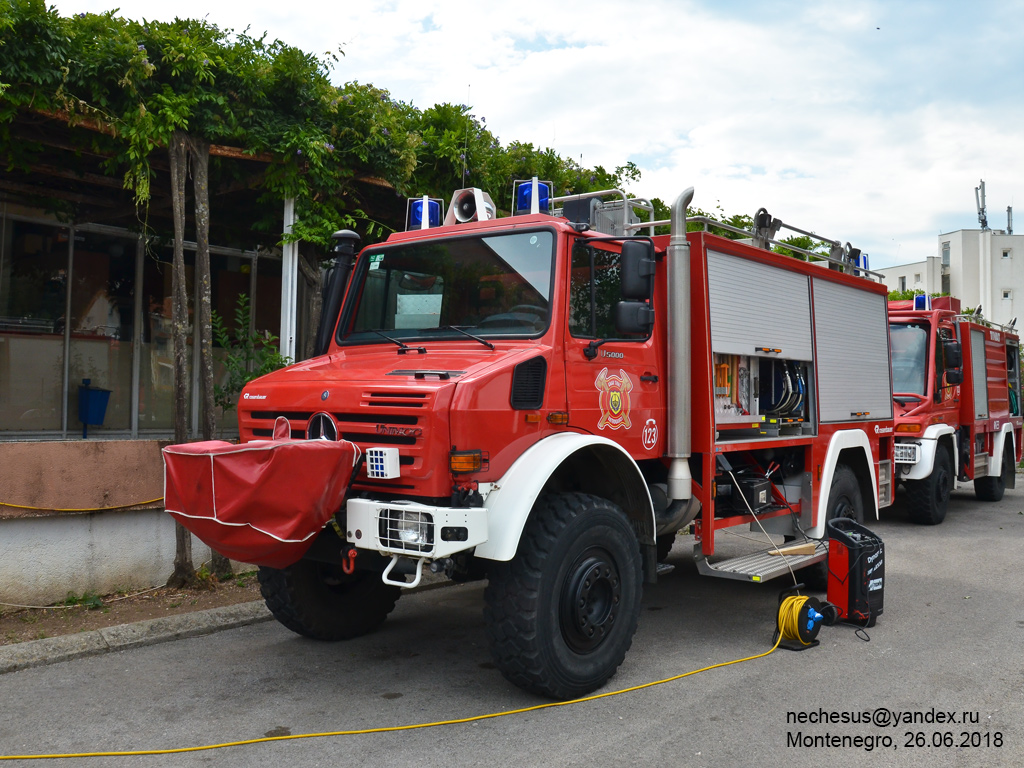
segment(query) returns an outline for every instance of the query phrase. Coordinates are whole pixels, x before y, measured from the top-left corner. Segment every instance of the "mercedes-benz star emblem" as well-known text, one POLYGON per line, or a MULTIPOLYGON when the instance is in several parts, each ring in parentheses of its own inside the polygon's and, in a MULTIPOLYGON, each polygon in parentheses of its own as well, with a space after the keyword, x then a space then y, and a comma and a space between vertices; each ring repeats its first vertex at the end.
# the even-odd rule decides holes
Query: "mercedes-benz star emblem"
POLYGON ((338 441, 338 429, 336 423, 330 414, 324 412, 320 412, 313 415, 310 419, 307 428, 307 439, 317 439, 333 441, 338 441))

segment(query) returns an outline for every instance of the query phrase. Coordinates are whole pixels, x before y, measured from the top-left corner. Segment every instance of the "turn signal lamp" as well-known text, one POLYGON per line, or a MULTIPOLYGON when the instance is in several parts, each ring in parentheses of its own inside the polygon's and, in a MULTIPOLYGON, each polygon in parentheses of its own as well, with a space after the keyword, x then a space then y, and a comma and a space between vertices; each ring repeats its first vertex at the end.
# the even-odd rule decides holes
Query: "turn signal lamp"
POLYGON ((914 423, 904 423, 896 426, 896 432, 901 433, 917 433, 921 431, 921 425, 914 423))
POLYGON ((489 458, 487 454, 479 450, 471 450, 469 451, 452 451, 449 455, 449 459, 450 471, 454 474, 461 474, 479 472, 485 470, 489 467, 489 458))
POLYGON ((515 181, 515 215, 535 213, 550 213, 550 199, 552 195, 552 184, 548 181, 538 181, 538 177, 534 177, 529 181, 519 180, 515 181))
POLYGON ((552 412, 548 414, 547 419, 548 423, 555 425, 567 425, 569 420, 569 414, 566 412, 552 412))
POLYGON ((443 200, 439 198, 431 198, 424 196, 420 198, 411 198, 407 200, 407 214, 406 219, 407 225, 406 230, 426 229, 441 226, 441 212, 443 204, 443 200))

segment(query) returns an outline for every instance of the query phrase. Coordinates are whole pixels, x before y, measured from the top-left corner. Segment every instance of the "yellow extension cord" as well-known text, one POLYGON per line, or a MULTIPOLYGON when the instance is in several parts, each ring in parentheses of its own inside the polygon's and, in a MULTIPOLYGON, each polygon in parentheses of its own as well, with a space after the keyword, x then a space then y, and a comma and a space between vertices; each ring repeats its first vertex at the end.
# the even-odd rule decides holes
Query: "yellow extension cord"
POLYGON ((216 744, 171 749, 27 755, 0 755, 0 760, 13 760, 160 755, 187 753, 264 743, 291 740, 340 736, 349 736, 412 730, 477 722, 489 719, 588 702, 637 691, 675 681, 707 671, 765 657, 773 653, 784 639, 807 645, 799 636, 798 621, 800 611, 807 598, 803 596, 787 596, 779 609, 778 623, 780 631, 773 647, 767 652, 706 667, 660 680, 618 690, 566 701, 546 703, 524 708, 457 719, 397 726, 354 730, 277 736, 216 744))
POLYGON ((0 507, 5 507, 37 511, 68 512, 95 512, 122 509, 154 503, 160 501, 164 501, 162 496, 155 499, 132 503, 107 507, 95 508, 84 508, 80 509, 72 508, 60 508, 38 507, 16 504, 4 502, 0 502, 0 507))

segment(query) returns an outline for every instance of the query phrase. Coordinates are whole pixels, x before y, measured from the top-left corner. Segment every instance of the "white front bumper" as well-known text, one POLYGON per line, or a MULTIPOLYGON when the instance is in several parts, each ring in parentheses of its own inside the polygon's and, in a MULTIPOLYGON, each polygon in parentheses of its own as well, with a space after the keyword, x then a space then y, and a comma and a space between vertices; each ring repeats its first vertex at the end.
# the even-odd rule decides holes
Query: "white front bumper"
POLYGON ((484 508, 458 508, 429 506, 411 502, 385 502, 362 499, 350 499, 347 503, 346 540, 358 548, 374 550, 383 554, 402 556, 417 559, 439 559, 474 547, 488 540, 488 510, 484 508))

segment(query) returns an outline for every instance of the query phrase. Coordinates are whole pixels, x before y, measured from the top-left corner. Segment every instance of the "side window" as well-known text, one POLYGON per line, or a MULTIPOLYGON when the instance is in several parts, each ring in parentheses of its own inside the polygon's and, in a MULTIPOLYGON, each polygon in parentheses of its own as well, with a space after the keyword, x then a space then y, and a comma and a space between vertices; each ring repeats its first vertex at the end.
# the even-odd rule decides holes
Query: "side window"
POLYGON ((577 338, 597 339, 642 340, 647 338, 647 334, 624 334, 615 328, 615 308, 621 298, 620 253, 577 242, 572 251, 568 322, 571 335, 577 338))

